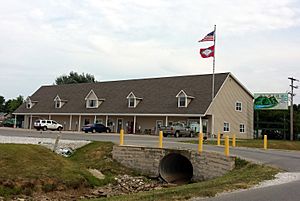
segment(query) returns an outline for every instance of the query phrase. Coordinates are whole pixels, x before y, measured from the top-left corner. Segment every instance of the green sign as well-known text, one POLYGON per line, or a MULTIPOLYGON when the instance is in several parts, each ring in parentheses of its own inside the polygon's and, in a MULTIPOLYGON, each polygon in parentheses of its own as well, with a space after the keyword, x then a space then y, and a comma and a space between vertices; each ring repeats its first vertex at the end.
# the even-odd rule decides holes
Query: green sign
POLYGON ((255 93, 254 96, 254 109, 257 110, 287 110, 288 108, 288 94, 286 93, 255 93))

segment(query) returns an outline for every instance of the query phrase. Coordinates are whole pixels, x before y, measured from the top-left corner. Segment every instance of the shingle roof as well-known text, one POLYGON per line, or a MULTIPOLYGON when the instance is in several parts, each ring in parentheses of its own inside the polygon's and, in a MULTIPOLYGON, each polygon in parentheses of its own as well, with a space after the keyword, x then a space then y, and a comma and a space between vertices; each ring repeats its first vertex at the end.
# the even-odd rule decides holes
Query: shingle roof
MULTIPOLYGON (((71 84, 61 85, 42 86, 30 97, 32 101, 38 101, 30 110, 25 107, 25 103, 14 112, 15 114, 32 113, 116 113, 121 114, 125 113, 150 114, 204 114, 211 102, 211 92, 212 74, 196 75, 157 78, 115 81, 92 83, 71 84), (98 108, 86 108, 85 98, 92 89, 99 99, 106 99, 98 108), (183 89, 187 95, 195 97, 190 103, 187 108, 178 108, 176 95, 183 89), (138 97, 142 98, 142 101, 138 104, 136 108, 128 108, 128 99, 126 98, 131 91, 138 97), (53 99, 58 95, 62 99, 68 102, 61 108, 55 108, 53 99)), ((215 95, 224 82, 229 73, 215 74, 215 95)))

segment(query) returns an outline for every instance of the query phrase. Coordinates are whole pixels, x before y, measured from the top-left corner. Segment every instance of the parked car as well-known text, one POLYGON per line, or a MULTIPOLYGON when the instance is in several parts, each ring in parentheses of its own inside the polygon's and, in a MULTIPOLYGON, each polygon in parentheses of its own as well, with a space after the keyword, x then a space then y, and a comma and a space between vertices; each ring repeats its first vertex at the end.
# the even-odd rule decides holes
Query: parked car
POLYGON ((166 137, 169 135, 175 136, 177 138, 183 136, 193 137, 194 136, 194 132, 190 127, 186 126, 182 123, 176 123, 170 126, 162 126, 161 125, 160 130, 163 131, 163 136, 166 137))
POLYGON ((36 120, 34 123, 34 128, 38 130, 44 130, 42 131, 51 130, 56 130, 61 131, 63 128, 63 126, 55 121, 53 120, 36 120))
POLYGON ((91 133, 99 132, 99 133, 103 132, 110 133, 111 131, 111 129, 110 128, 105 126, 106 125, 95 123, 91 124, 84 125, 82 128, 82 131, 86 132, 84 133, 93 132, 91 133))

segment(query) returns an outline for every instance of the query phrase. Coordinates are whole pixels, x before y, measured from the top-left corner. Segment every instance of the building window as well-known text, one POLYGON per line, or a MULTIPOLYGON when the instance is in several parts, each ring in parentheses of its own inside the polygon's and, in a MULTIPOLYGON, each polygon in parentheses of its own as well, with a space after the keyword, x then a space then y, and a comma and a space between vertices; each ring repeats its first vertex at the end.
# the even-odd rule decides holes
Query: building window
POLYGON ((55 108, 61 108, 61 101, 55 101, 55 108))
POLYGON ((128 106, 131 107, 135 107, 135 98, 129 98, 128 101, 128 106))
POLYGON ((186 107, 186 97, 179 97, 179 102, 178 106, 181 107, 186 107))
POLYGON ((29 103, 26 103, 26 108, 29 109, 30 109, 32 105, 31 105, 30 101, 29 103))
POLYGON ((97 107, 96 102, 96 100, 88 100, 88 106, 89 108, 93 108, 97 107))
POLYGON ((242 111, 242 103, 240 102, 236 102, 235 109, 237 111, 242 111))
POLYGON ((224 122, 223 132, 224 131, 225 132, 229 132, 230 130, 230 124, 228 122, 224 122))
POLYGON ((240 124, 240 133, 245 133, 245 125, 244 124, 240 124))

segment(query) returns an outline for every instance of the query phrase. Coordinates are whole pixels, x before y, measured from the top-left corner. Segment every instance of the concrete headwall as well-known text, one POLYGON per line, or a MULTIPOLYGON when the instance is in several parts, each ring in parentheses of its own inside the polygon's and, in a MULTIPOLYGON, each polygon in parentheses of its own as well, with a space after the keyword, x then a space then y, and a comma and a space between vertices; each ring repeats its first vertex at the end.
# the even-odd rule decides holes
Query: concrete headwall
POLYGON ((193 174, 192 181, 200 181, 215 178, 223 175, 235 167, 235 157, 227 157, 223 155, 217 153, 209 152, 204 152, 200 154, 194 151, 188 150, 166 149, 144 147, 128 146, 119 146, 115 145, 113 149, 113 158, 125 166, 136 170, 142 173, 151 177, 159 177, 159 172, 160 164, 162 159, 170 154, 178 154, 188 159, 191 163, 193 167, 193 174))

